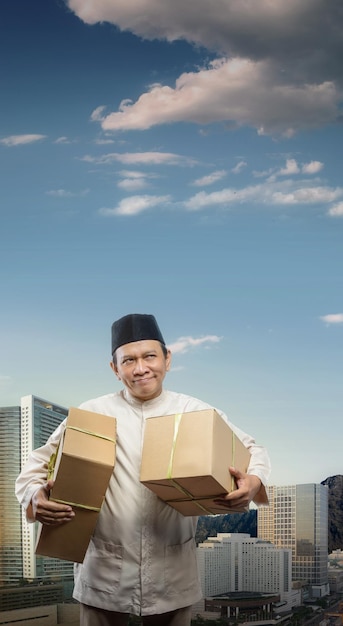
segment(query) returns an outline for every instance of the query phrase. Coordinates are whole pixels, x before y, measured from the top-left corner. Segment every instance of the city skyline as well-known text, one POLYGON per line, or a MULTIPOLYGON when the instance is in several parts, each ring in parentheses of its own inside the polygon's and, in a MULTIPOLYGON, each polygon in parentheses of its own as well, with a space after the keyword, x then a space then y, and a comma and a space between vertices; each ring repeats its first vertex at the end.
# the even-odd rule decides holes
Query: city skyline
POLYGON ((173 354, 172 367, 166 378, 165 387, 201 398, 225 412, 230 420, 268 448, 272 464, 271 486, 318 482, 342 473, 341 453, 343 392, 341 381, 343 324, 342 277, 343 188, 341 181, 342 86, 340 29, 343 25, 340 1, 293 2, 256 0, 243 3, 217 1, 201 0, 201 7, 169 0, 158 8, 152 1, 58 0, 4 0, 0 7, 2 118, 0 134, 2 303, 0 314, 0 406, 19 406, 21 397, 32 394, 68 408, 93 397, 121 389, 110 369, 110 327, 114 319, 130 312, 154 313, 173 354))

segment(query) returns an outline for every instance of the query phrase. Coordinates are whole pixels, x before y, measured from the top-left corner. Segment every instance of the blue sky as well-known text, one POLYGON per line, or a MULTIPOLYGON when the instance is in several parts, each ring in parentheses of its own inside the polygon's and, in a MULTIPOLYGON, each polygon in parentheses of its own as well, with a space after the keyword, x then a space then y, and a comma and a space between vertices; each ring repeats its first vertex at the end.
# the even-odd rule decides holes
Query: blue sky
POLYGON ((342 115, 342 47, 343 10, 339 0, 246 0, 200 0, 196 2, 143 0, 3 0, 0 7, 1 101, 0 153, 1 209, 0 405, 19 405, 21 396, 32 393, 68 407, 119 388, 109 367, 111 321, 129 312, 154 313, 175 356, 165 386, 202 398, 226 412, 232 421, 268 447, 273 465, 271 485, 323 481, 328 475, 342 474, 343 254, 342 115))

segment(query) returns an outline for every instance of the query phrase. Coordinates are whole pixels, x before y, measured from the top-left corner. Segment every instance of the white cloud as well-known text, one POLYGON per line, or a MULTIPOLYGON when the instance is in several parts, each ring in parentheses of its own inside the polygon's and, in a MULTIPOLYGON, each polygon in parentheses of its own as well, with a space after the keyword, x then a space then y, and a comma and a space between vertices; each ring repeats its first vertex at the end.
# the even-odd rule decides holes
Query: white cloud
POLYGON ((276 175, 283 176, 288 176, 290 175, 299 173, 300 171, 299 167, 295 159, 287 159, 285 167, 280 169, 276 174, 276 175))
POLYGON ((275 170, 274 168, 270 168, 267 170, 260 171, 254 170, 253 172, 253 176, 256 178, 261 178, 270 177, 270 180, 275 180, 275 170))
POLYGON ((117 185, 120 189, 131 192, 136 191, 147 188, 149 186, 145 178, 144 177, 140 177, 138 178, 125 178, 119 181, 117 185))
MULTIPOLYGON (((57 144, 66 145, 79 143, 77 142, 80 140, 76 139, 71 139, 65 136, 60 136, 62 137, 59 137, 52 143, 57 144)), ((113 143, 113 140, 112 141, 113 143)))
POLYGON ((219 191, 209 193, 202 191, 196 194, 183 204, 189 210, 197 211, 207 206, 220 205, 225 205, 233 203, 240 203, 245 201, 250 198, 256 198, 257 192, 261 192, 262 186, 253 186, 242 189, 226 188, 219 191))
POLYGON ((200 210, 208 206, 219 206, 240 205, 249 202, 250 204, 281 205, 305 205, 328 204, 342 197, 343 197, 343 188, 333 188, 321 186, 311 186, 307 181, 298 181, 287 180, 280 182, 273 182, 267 181, 262 184, 248 186, 240 189, 230 188, 225 188, 219 191, 209 193, 202 191, 196 194, 184 203, 186 209, 194 211, 200 210))
POLYGON ((144 178, 147 176, 154 177, 154 175, 149 175, 137 170, 121 170, 117 173, 124 178, 130 178, 135 179, 144 178))
POLYGON ((60 198, 79 197, 83 197, 87 195, 89 193, 89 189, 86 189, 79 192, 73 192, 63 189, 58 189, 56 190, 50 190, 46 192, 46 196, 47 195, 60 198))
POLYGON ((70 144, 71 142, 67 137, 63 136, 61 136, 56 139, 54 143, 59 144, 70 144))
POLYGON ((305 187, 296 189, 288 193, 277 191, 271 195, 271 199, 272 203, 285 205, 308 204, 319 204, 323 203, 326 204, 333 201, 342 196, 342 188, 337 188, 333 189, 328 187, 319 186, 317 187, 305 187))
POLYGON ((110 22, 123 30, 127 30, 143 38, 172 41, 182 39, 231 56, 249 56, 253 58, 273 57, 280 62, 280 70, 288 73, 292 71, 306 77, 313 65, 318 71, 323 71, 330 60, 336 53, 336 64, 331 63, 331 72, 340 73, 340 52, 342 48, 341 30, 338 26, 341 22, 341 1, 314 0, 247 0, 240 2, 233 0, 199 0, 185 3, 184 0, 165 0, 161 3, 154 0, 91 0, 67 0, 69 6, 85 23, 110 22), (307 50, 315 50, 315 55, 309 55, 307 50))
POLYGON ((221 337, 214 335, 209 335, 202 337, 198 338, 194 338, 190 336, 181 337, 174 343, 168 346, 172 353, 184 353, 188 351, 192 348, 204 345, 206 347, 210 344, 217 343, 221 341, 221 337))
POLYGON ((104 117, 104 112, 106 108, 105 106, 101 105, 102 106, 98 106, 92 113, 90 117, 90 120, 94 122, 101 122, 104 120, 105 116, 104 117))
POLYGON ((330 314, 323 316, 320 317, 320 319, 324 322, 329 325, 332 324, 343 324, 343 313, 340 313, 336 314, 330 314))
POLYGON ((132 170, 122 170, 118 173, 122 178, 122 180, 118 182, 117 186, 120 188, 130 192, 135 191, 146 188, 150 185, 149 184, 148 179, 158 178, 159 176, 153 173, 144 173, 140 171, 132 170))
POLYGON ((269 182, 274 182, 277 177, 281 177, 295 175, 301 173, 308 175, 312 175, 317 173, 323 169, 324 165, 321 161, 312 161, 308 163, 305 163, 300 166, 295 159, 289 157, 286 161, 285 166, 278 169, 276 168, 271 168, 265 171, 259 172, 254 171, 253 174, 256 177, 268 177, 269 182))
POLYGON ((87 155, 81 158, 83 161, 100 165, 106 165, 111 164, 114 162, 119 162, 126 165, 153 165, 192 166, 196 165, 197 161, 188 157, 172 153, 158 152, 137 152, 135 153, 109 153, 98 157, 87 155))
POLYGON ((122 102, 117 112, 110 113, 102 121, 102 128, 107 131, 132 130, 144 130, 160 124, 180 122, 190 122, 200 124, 209 124, 215 122, 231 122, 238 126, 248 125, 256 129, 259 134, 275 134, 291 136, 300 128, 310 128, 336 120, 339 94, 334 84, 329 81, 317 84, 291 85, 277 82, 273 69, 266 61, 252 61, 248 59, 235 58, 228 60, 222 58, 210 63, 208 67, 195 72, 184 73, 176 81, 175 88, 156 84, 148 91, 142 94, 135 103, 126 100, 122 102))
POLYGON ((164 205, 170 201, 170 196, 135 195, 137 196, 131 196, 121 200, 116 208, 101 208, 99 211, 100 214, 106 216, 116 216, 120 215, 125 216, 131 216, 136 215, 142 212, 160 205, 164 205))
POLYGON ((323 162, 317 161, 312 161, 310 162, 302 165, 302 172, 305 174, 315 174, 322 170, 324 166, 323 162))
POLYGON ((327 213, 329 216, 336 217, 343 217, 343 202, 338 202, 338 203, 334 205, 329 209, 327 213))
POLYGON ((12 135, 4 138, 0 140, 0 143, 9 147, 27 144, 33 143, 42 140, 46 138, 46 135, 36 134, 25 134, 21 135, 12 135))
POLYGON ((104 145, 111 144, 115 143, 113 139, 104 139, 98 138, 100 139, 95 139, 94 143, 98 145, 104 145))
POLYGON ((227 175, 225 170, 219 170, 209 174, 197 179, 192 183, 195 186, 207 186, 211 185, 220 180, 227 175))
POLYGON ((244 161, 239 161, 235 167, 230 171, 235 174, 239 174, 247 165, 248 164, 244 161))
POLYGON ((167 41, 184 40, 200 46, 228 59, 229 78, 219 68, 181 76, 173 89, 167 86, 155 85, 134 103, 124 99, 118 112, 106 115, 104 106, 98 107, 91 117, 112 130, 143 129, 158 124, 184 121, 205 124, 215 121, 226 121, 255 128, 259 134, 277 134, 290 137, 301 128, 309 128, 338 121, 341 96, 343 42, 339 26, 342 20, 340 0, 271 0, 215 0, 200 0, 186 3, 182 0, 129 0, 67 0, 69 6, 86 24, 108 22, 146 39, 167 41), (241 64, 233 71, 234 64, 241 64), (238 100, 242 105, 241 110, 237 104, 238 100))
POLYGON ((288 176, 301 173, 311 175, 318 173, 323 167, 323 163, 317 161, 313 161, 304 164, 300 167, 295 159, 287 159, 285 167, 281 168, 273 173, 273 177, 282 176, 288 176))

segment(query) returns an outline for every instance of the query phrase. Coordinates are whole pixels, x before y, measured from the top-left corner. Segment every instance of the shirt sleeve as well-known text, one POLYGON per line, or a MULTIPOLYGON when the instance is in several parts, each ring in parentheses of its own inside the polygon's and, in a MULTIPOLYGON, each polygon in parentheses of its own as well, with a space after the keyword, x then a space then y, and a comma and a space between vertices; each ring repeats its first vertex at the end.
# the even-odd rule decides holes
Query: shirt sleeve
POLYGON ((228 424, 232 430, 242 442, 249 451, 251 456, 247 474, 257 476, 261 482, 261 487, 254 499, 254 503, 258 505, 263 504, 268 504, 268 496, 265 488, 269 479, 271 471, 271 465, 269 455, 265 447, 261 445, 256 444, 255 439, 250 435, 246 433, 233 424, 222 411, 216 409, 218 412, 228 424))
MULTIPOLYGON (((65 427, 65 419, 52 434, 43 446, 32 451, 29 456, 27 461, 23 467, 15 483, 15 494, 22 507, 27 511, 33 495, 40 487, 46 483, 48 476, 48 466, 51 455, 56 452, 60 440, 65 427)), ((31 522, 35 521, 27 515, 27 521, 31 522)))

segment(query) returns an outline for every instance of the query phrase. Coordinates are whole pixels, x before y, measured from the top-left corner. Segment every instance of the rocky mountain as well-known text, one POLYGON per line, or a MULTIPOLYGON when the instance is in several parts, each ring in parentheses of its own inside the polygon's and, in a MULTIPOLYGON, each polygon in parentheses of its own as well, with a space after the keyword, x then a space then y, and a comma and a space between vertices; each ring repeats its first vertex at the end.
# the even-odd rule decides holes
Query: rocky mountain
POLYGON ((203 516, 199 517, 196 535, 196 542, 199 543, 203 542, 208 536, 215 536, 219 533, 249 533, 253 538, 257 536, 257 510, 250 510, 249 512, 214 516, 203 516))
MULTIPOLYGON (((202 542, 209 536, 216 536, 218 532, 237 533, 248 533, 253 537, 257 537, 257 514, 256 510, 251 510, 247 513, 241 514, 232 514, 216 516, 201 516, 199 519, 196 536, 196 543, 202 542)), ((329 494, 329 513, 328 536, 328 549, 330 554, 335 549, 343 549, 343 475, 337 475, 326 478, 321 484, 328 486, 329 494)))
POLYGON ((328 541, 329 554, 335 549, 343 549, 343 475, 337 475, 326 478, 321 484, 328 486, 329 494, 329 518, 328 541))

